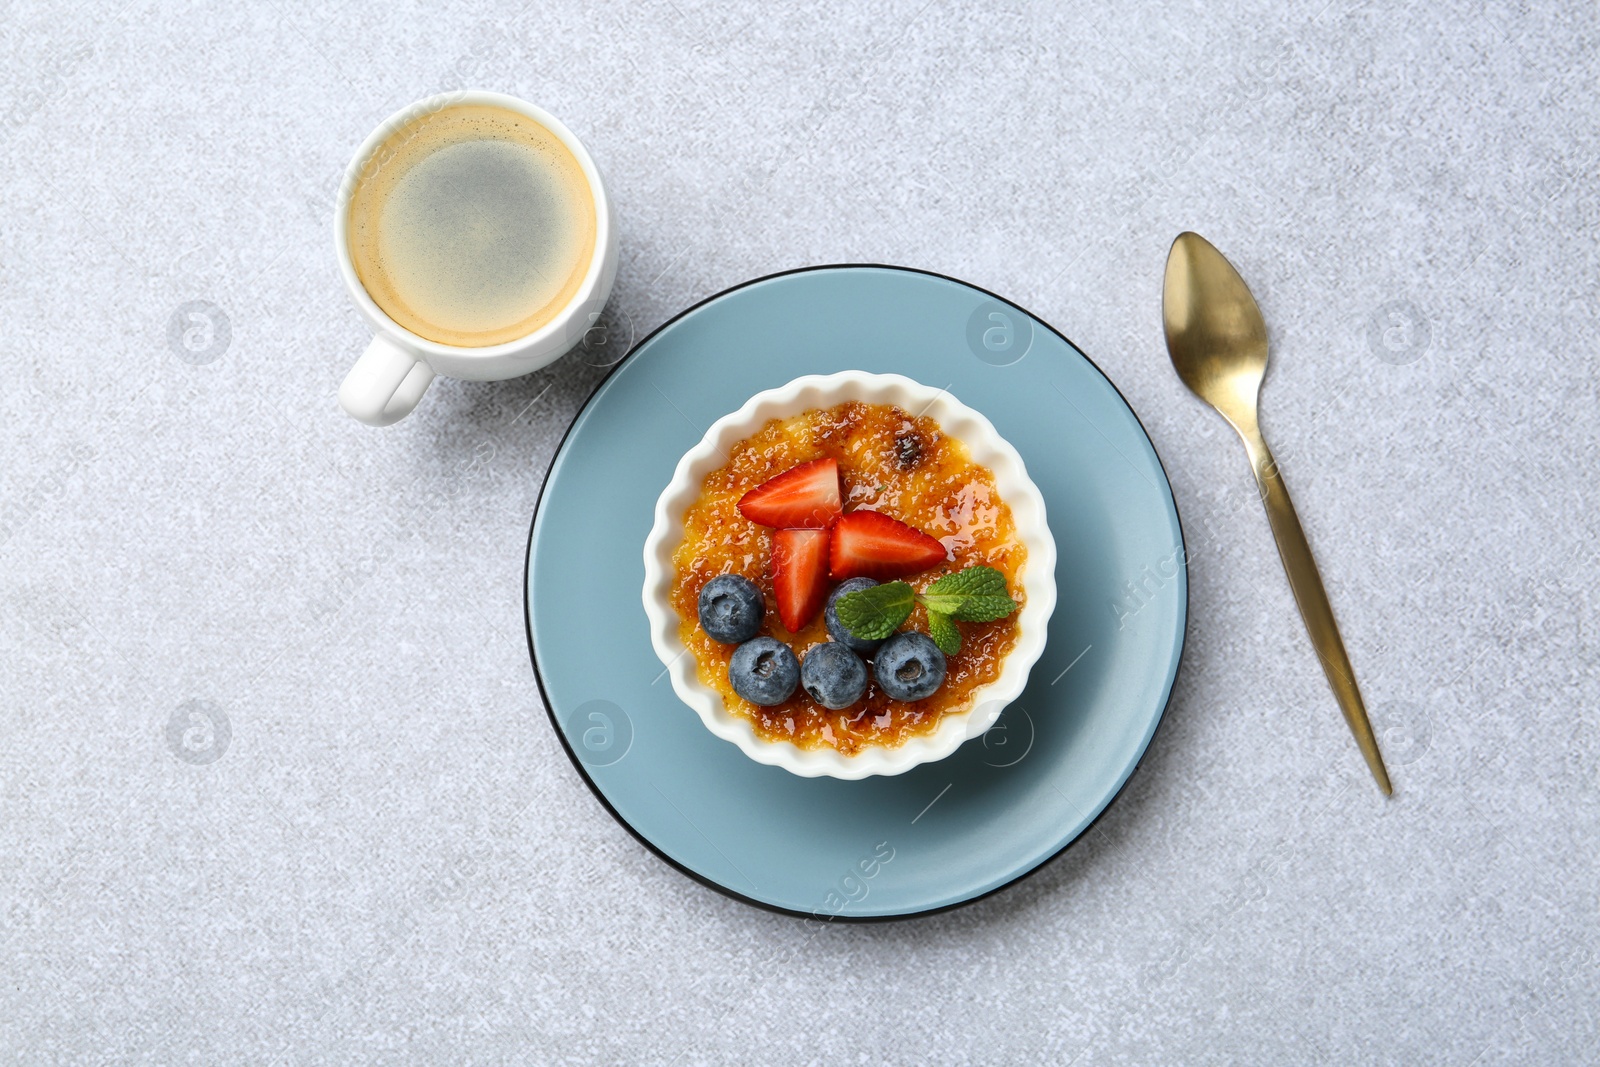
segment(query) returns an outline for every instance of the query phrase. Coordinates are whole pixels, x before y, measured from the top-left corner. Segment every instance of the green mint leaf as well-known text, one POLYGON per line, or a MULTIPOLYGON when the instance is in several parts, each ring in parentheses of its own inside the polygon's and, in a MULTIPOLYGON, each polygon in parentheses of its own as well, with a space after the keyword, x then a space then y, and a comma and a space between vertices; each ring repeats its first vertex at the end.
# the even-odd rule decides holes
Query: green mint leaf
POLYGON ((993 568, 979 565, 942 577, 930 585, 917 599, 929 612, 943 614, 962 621, 983 622, 1004 618, 1016 610, 1016 604, 1007 593, 1004 575, 993 568))
POLYGON ((958 654, 961 647, 961 635, 959 629, 949 616, 936 611, 928 611, 929 634, 942 653, 948 657, 958 654))
POLYGON ((903 581, 895 581, 846 594, 835 603, 835 610, 840 622, 856 637, 863 640, 882 640, 892 634, 908 617, 915 603, 915 595, 911 586, 903 581))
POLYGON ((973 596, 966 599, 964 603, 951 613, 953 618, 971 622, 987 622, 1007 617, 1017 610, 1018 605, 1007 595, 997 596, 973 596))
POLYGON ((1006 582, 1003 574, 992 567, 979 565, 966 568, 959 572, 942 577, 928 586, 924 596, 963 595, 993 596, 1006 594, 1006 582))

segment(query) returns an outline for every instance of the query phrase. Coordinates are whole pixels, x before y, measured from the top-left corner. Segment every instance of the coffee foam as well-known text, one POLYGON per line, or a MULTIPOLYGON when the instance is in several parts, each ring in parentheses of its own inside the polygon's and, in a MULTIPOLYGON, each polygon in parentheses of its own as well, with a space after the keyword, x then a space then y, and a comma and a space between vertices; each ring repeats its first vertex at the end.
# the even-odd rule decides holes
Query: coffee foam
POLYGON ((429 340, 458 347, 484 347, 519 339, 547 324, 572 301, 593 260, 596 237, 595 198, 577 158, 556 135, 527 115, 492 105, 450 106, 405 124, 384 140, 366 161, 352 193, 347 224, 348 248, 358 279, 380 308, 401 327, 429 340))

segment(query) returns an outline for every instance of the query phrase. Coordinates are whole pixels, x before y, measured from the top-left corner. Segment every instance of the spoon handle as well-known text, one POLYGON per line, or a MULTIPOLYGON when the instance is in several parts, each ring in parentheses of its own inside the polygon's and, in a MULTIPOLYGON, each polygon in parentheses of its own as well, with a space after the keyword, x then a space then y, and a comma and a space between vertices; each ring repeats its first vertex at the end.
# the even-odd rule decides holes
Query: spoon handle
POLYGON ((1371 771, 1384 795, 1392 795, 1392 788, 1320 575, 1283 479, 1263 438, 1257 433, 1245 438, 1260 491, 1286 574, 1313 645, 1346 720, 1371 771))

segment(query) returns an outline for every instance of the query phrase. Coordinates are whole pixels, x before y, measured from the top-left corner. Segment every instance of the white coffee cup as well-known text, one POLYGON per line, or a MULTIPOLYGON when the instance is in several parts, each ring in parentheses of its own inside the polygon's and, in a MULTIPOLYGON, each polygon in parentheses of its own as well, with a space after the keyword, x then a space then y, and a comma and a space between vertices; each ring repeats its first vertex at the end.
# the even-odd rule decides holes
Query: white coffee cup
POLYGON ((577 345, 598 319, 613 286, 618 260, 615 220, 601 177, 586 148, 564 124, 540 108, 509 95, 480 91, 458 91, 429 97, 392 114, 361 145, 348 167, 340 189, 334 220, 335 244, 340 272, 353 301, 374 330, 374 339, 346 376, 337 395, 344 410, 363 423, 381 427, 398 421, 414 409, 437 373, 468 380, 501 380, 521 376, 547 365, 577 345), (431 341, 402 327, 381 310, 357 277, 348 244, 348 217, 354 192, 377 150, 400 128, 443 108, 471 104, 496 106, 527 115, 562 141, 579 163, 595 200, 595 247, 585 276, 571 300, 555 317, 529 334, 506 343, 483 347, 458 347, 431 341))

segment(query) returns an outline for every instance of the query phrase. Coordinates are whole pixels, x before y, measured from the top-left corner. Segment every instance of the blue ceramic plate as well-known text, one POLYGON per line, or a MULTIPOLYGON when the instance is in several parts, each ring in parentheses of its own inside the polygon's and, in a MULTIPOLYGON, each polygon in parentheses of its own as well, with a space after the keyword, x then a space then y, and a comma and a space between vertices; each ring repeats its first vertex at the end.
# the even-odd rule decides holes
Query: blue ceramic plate
POLYGON ((680 314, 638 345, 591 396, 558 449, 535 512, 528 549, 526 612, 533 666, 553 723, 579 771, 608 810, 649 849, 708 886, 755 904, 795 914, 852 920, 906 917, 964 904, 1022 878, 1074 842, 1117 795, 1146 750, 1171 695, 1184 638, 1188 588, 1182 534, 1168 481, 1147 435, 1112 383, 1064 337, 1015 306, 983 290, 938 275, 881 266, 840 266, 778 274, 728 290, 680 314), (801 375, 853 369, 899 373, 951 393, 987 416, 1021 454, 1044 499, 1058 550, 1058 601, 1045 650, 1023 695, 988 733, 945 759, 897 776, 853 781, 802 778, 752 761, 710 733, 677 697, 652 649, 640 598, 643 547, 656 499, 679 461, 715 420, 755 394, 801 375))

